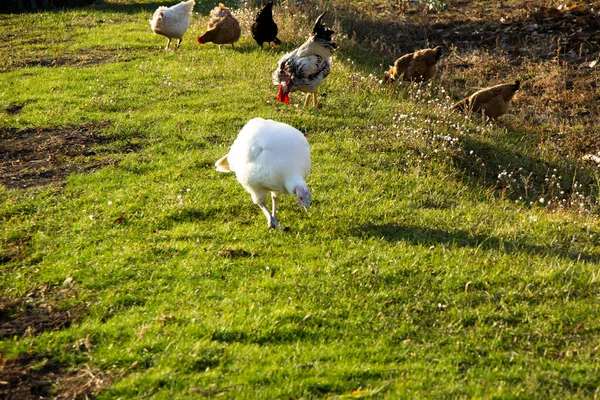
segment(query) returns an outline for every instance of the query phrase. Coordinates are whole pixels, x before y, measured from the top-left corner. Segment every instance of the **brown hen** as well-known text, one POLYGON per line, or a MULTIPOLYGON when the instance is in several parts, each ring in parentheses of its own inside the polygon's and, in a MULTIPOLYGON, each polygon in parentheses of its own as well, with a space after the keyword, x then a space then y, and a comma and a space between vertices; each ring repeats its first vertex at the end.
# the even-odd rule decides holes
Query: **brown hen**
POLYGON ((501 84, 487 88, 478 91, 454 105, 454 109, 461 111, 479 112, 482 111, 491 119, 496 120, 503 115, 509 110, 515 92, 520 89, 520 81, 516 80, 515 84, 501 84))
POLYGON ((433 78, 437 72, 437 62, 441 59, 442 47, 438 45, 436 48, 419 50, 413 53, 405 55, 395 61, 394 65, 385 74, 385 80, 390 83, 396 80, 403 80, 419 82, 427 81, 433 78))
POLYGON ((208 31, 201 36, 196 37, 199 44, 203 44, 211 42, 219 45, 224 44, 231 44, 234 48, 234 42, 239 40, 241 33, 240 23, 231 12, 229 8, 220 3, 220 4, 211 11, 211 19, 208 24, 208 31))

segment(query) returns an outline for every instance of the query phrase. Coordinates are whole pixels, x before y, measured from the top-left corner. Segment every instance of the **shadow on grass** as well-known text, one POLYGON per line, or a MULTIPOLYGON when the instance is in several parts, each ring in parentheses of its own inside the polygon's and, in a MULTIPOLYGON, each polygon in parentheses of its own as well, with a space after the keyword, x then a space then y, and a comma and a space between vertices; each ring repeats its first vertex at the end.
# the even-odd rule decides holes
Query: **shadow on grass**
POLYGON ((223 212, 224 212, 222 208, 213 207, 215 208, 212 208, 201 210, 193 208, 186 208, 182 210, 176 211, 166 216, 165 220, 166 222, 175 223, 194 222, 208 220, 218 217, 222 216, 223 212))
MULTIPOLYGON (((250 43, 251 42, 236 42, 233 47, 229 44, 220 45, 220 51, 226 52, 230 52, 232 51, 238 53, 244 54, 253 53, 261 49, 254 42, 250 43)), ((206 43, 199 47, 200 50, 205 49, 209 50, 213 48, 219 48, 219 45, 212 43, 206 43)), ((206 31, 204 30, 198 32, 198 34, 202 34, 206 31)))
MULTIPOLYGON (((582 162, 566 158, 560 159, 545 159, 528 155, 516 148, 517 143, 513 146, 502 145, 496 141, 490 142, 469 137, 462 139, 461 150, 453 156, 453 161, 458 168, 465 172, 464 178, 469 184, 493 188, 509 199, 535 203, 541 198, 556 204, 561 204, 566 207, 574 207, 582 201, 588 202, 585 207, 593 211, 597 211, 598 186, 598 174, 582 162)), ((521 135, 526 138, 526 132, 512 132, 513 135, 521 135)), ((534 145, 524 144, 521 148, 530 148, 534 145)))
POLYGON ((478 235, 473 235, 463 230, 458 230, 451 232, 439 229, 398 224, 369 224, 358 227, 354 232, 355 236, 382 238, 390 243, 397 242, 403 242, 413 245, 427 246, 444 245, 459 247, 468 247, 486 250, 495 250, 511 254, 522 253, 543 257, 550 256, 556 256, 576 261, 600 262, 600 254, 596 253, 576 252, 565 248, 557 247, 550 248, 545 246, 526 243, 519 243, 494 236, 478 235))
POLYGON ((211 340, 223 343, 248 343, 261 345, 270 344, 294 343, 300 340, 318 340, 322 339, 320 335, 309 330, 298 327, 282 327, 268 332, 258 333, 247 333, 242 331, 236 330, 216 331, 212 333, 211 340))

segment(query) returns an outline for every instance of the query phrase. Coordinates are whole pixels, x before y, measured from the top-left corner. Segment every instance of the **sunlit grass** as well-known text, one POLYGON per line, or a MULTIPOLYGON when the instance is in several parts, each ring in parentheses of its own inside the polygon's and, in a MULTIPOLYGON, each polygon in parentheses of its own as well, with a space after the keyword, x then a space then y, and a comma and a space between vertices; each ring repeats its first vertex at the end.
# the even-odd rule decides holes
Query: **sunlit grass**
MULTIPOLYGON (((211 45, 199 47, 192 39, 204 26, 210 5, 203 4, 179 51, 163 52, 164 39, 149 32, 150 8, 121 8, 108 1, 103 8, 6 17, 1 36, 18 35, 17 43, 1 47, 6 70, 0 95, 0 111, 14 102, 25 106, 19 114, 0 113, 3 127, 67 126, 108 120, 103 134, 121 141, 141 143, 140 150, 115 156, 118 162, 93 173, 72 175, 64 186, 0 191, 0 249, 3 253, 0 280, 3 298, 21 297, 47 284, 55 292, 71 287, 77 295, 61 305, 85 303, 85 317, 64 330, 1 340, 0 352, 11 356, 32 350, 76 368, 86 365, 117 377, 99 398, 184 398, 222 394, 230 398, 317 398, 379 388, 387 397, 593 397, 600 384, 597 356, 600 245, 594 190, 587 188, 583 208, 571 201, 563 207, 543 203, 545 162, 571 177, 594 173, 552 154, 546 154, 509 128, 450 114, 440 88, 385 87, 374 74, 380 62, 344 37, 330 76, 322 87, 322 108, 302 107, 303 95, 293 93, 291 105, 278 104, 269 76, 286 47, 261 51, 247 35, 233 49, 211 45), (232 175, 217 173, 212 163, 226 152, 244 122, 255 116, 287 122, 305 133, 311 145, 313 166, 308 182, 314 202, 308 215, 289 197, 281 200, 280 221, 290 232, 266 230, 264 217, 232 175), (501 192, 496 176, 514 165, 537 168, 525 199, 524 188, 501 192), (33 59, 64 59, 54 67, 26 66, 33 59), (506 164, 482 166, 488 159, 509 160, 506 164), (89 335, 90 348, 73 345, 89 335), (26 245, 17 252, 16 245, 27 236, 26 245)), ((283 37, 291 38, 295 27, 287 17, 283 37)), ((110 156, 111 145, 98 152, 110 156)))

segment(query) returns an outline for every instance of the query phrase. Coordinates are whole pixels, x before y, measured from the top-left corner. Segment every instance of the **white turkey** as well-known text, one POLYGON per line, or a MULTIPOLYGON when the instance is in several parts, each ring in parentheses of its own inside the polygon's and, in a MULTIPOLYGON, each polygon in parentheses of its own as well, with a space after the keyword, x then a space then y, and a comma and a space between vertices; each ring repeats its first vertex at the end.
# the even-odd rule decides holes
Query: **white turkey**
POLYGON ((294 194, 299 204, 308 211, 311 200, 311 195, 305 180, 309 173, 311 161, 309 144, 302 133, 289 125, 271 120, 265 120, 261 118, 254 118, 245 125, 231 147, 229 153, 216 162, 217 171, 224 172, 235 171, 238 182, 251 194, 253 202, 258 205, 265 215, 270 228, 281 228, 277 216, 276 203, 280 194, 294 194), (272 196, 272 213, 266 208, 266 196, 270 192, 272 196))
POLYGON ((172 39, 178 39, 177 48, 179 48, 183 37, 190 25, 190 20, 193 10, 195 4, 194 0, 189 0, 167 8, 163 6, 159 7, 155 12, 152 19, 150 21, 151 28, 154 33, 164 36, 168 38, 168 42, 165 50, 168 50, 170 44, 172 39))

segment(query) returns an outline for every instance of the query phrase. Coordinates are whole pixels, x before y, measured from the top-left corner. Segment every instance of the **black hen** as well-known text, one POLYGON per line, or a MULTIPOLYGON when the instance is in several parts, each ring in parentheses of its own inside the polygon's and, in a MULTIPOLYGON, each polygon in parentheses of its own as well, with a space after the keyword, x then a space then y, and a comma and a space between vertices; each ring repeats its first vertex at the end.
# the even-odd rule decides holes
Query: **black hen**
POLYGON ((255 21, 251 27, 252 35, 258 45, 262 47, 264 42, 270 43, 271 42, 275 43, 275 45, 279 45, 282 42, 277 38, 278 30, 277 24, 273 20, 272 12, 273 2, 269 1, 257 15, 255 21))

